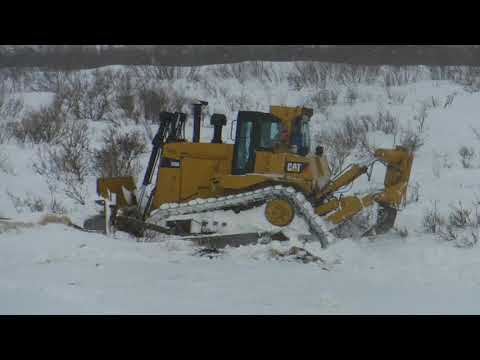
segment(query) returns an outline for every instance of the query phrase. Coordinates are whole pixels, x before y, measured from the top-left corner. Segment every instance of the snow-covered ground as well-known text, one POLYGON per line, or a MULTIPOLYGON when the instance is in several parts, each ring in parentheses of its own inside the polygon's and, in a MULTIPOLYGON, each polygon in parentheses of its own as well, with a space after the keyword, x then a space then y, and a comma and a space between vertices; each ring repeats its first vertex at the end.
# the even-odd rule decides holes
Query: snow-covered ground
MULTIPOLYGON (((83 232, 58 224, 0 232, 0 314, 82 313, 137 314, 150 313, 169 314, 395 314, 480 313, 480 245, 469 248, 459 248, 452 242, 444 242, 423 230, 422 223, 425 210, 435 205, 443 216, 447 216, 451 205, 461 201, 466 208, 474 209, 473 203, 480 194, 480 163, 478 157, 473 159, 471 168, 463 169, 457 152, 463 144, 478 150, 480 144, 472 132, 471 126, 480 128, 480 93, 469 93, 459 85, 446 81, 422 81, 390 89, 395 94, 389 98, 383 88, 375 85, 356 85, 359 99, 352 105, 342 100, 345 88, 338 87, 339 101, 321 114, 318 110, 312 120, 313 135, 335 126, 346 116, 375 115, 380 111, 394 114, 404 128, 417 128, 414 118, 427 103, 423 147, 416 153, 410 182, 419 188, 419 200, 411 202, 398 214, 396 228, 409 230, 405 238, 396 231, 371 239, 343 239, 324 251, 317 243, 306 244, 305 248, 323 261, 309 264, 273 256, 273 250, 282 250, 298 244, 296 240, 228 249, 213 258, 199 256, 193 244, 172 239, 152 243, 137 242, 126 234, 118 233, 111 237, 83 232), (398 96, 404 101, 391 101, 398 96)), ((236 81, 210 78, 208 88, 204 83, 179 80, 170 85, 185 96, 202 98, 210 102, 208 113, 226 113, 231 122, 236 111, 249 109, 267 111, 270 104, 307 105, 317 89, 293 89, 285 80, 270 84, 251 81, 240 84, 236 81)), ((20 221, 38 220, 44 214, 16 207, 11 196, 49 199, 48 187, 43 178, 31 169, 40 146, 24 145, 11 141, 0 145, 0 157, 4 170, 0 171, 0 217, 10 217, 20 221)), ((92 174, 87 205, 81 206, 58 194, 71 219, 79 224, 95 211, 95 178, 92 174)), ((359 192, 382 186, 384 169, 376 165, 371 182, 364 178, 357 181, 350 192, 359 192)), ((52 93, 16 93, 32 109, 51 101, 52 93)), ((376 132, 369 139, 376 147, 392 147, 399 141, 395 137, 376 132)), ((252 222, 256 214, 252 213, 247 216, 223 214, 240 226, 252 222)), ((94 123, 93 139, 98 138, 106 124, 94 123)), ((202 138, 207 142, 211 137, 211 129, 203 128, 202 138)), ((229 124, 224 131, 224 137, 228 142, 229 124)), ((280 69, 289 64, 278 64, 280 69)), ((131 124, 125 131, 136 127, 131 124)), ((187 135, 192 133, 189 125, 187 135)))

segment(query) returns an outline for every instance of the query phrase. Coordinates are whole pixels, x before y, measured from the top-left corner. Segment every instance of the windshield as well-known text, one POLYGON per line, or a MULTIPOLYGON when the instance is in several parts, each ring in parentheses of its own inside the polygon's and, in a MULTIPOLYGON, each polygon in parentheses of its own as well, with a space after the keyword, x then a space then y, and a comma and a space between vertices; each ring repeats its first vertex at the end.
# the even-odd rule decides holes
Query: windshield
POLYGON ((291 141, 291 145, 297 147, 297 153, 302 156, 307 156, 310 152, 310 134, 309 123, 308 118, 304 117, 299 117, 295 122, 292 136, 291 141))
POLYGON ((259 148, 267 149, 271 149, 274 147, 275 143, 279 141, 281 132, 281 126, 280 122, 274 121, 264 121, 260 123, 261 125, 261 134, 259 148))
POLYGON ((240 131, 238 145, 238 153, 237 162, 236 166, 241 169, 246 168, 252 154, 252 152, 250 149, 253 139, 252 140, 253 133, 252 135, 253 121, 245 121, 240 128, 240 131))

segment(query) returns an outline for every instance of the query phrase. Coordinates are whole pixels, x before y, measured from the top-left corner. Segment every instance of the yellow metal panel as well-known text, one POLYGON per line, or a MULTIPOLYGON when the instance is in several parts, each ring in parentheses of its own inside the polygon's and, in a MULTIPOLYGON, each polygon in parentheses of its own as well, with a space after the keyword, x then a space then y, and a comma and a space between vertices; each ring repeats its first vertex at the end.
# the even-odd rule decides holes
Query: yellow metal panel
POLYGON ((168 158, 180 159, 184 157, 196 158, 196 159, 219 160, 232 160, 233 154, 233 144, 222 144, 200 143, 173 143, 171 144, 166 144, 163 150, 162 156, 168 158))
MULTIPOLYGON (((126 177, 121 177, 101 178, 97 179, 97 194, 104 198, 108 198, 108 191, 113 194, 116 194, 117 201, 117 205, 120 207, 128 205, 122 191, 122 186, 128 190, 132 192, 136 189, 135 180, 132 176, 128 176, 126 177)), ((136 198, 133 199, 134 204, 136 204, 136 198)))
POLYGON ((373 195, 369 194, 361 198, 354 196, 345 197, 337 201, 336 199, 326 204, 316 208, 317 214, 321 215, 330 212, 331 210, 325 212, 329 207, 332 209, 338 208, 339 210, 327 217, 327 220, 335 224, 339 224, 341 223, 362 211, 363 209, 373 205, 374 201, 373 199, 373 195))
POLYGON ((266 176, 256 175, 227 175, 225 176, 221 176, 218 180, 219 186, 225 189, 235 190, 244 189, 256 185, 263 183, 272 179, 266 176))
POLYGON ((166 144, 163 150, 162 158, 175 159, 180 161, 180 168, 160 168, 157 178, 157 190, 152 205, 153 209, 160 207, 163 203, 178 202, 186 201, 197 198, 203 198, 216 196, 212 182, 213 179, 220 175, 231 173, 231 165, 233 153, 233 145, 229 144, 189 143, 174 143, 170 144, 166 144))
POLYGON ((178 202, 180 199, 180 190, 181 172, 179 168, 159 168, 157 179, 156 183, 157 187, 152 204, 152 209, 157 209, 162 203, 178 202))
POLYGON ((257 151, 255 159, 255 167, 254 172, 256 173, 275 174, 282 175, 284 174, 284 170, 286 154, 284 153, 278 153, 257 151))
POLYGON ((340 203, 339 202, 337 199, 334 199, 330 201, 317 207, 316 207, 315 211, 317 215, 322 216, 326 215, 327 214, 332 211, 337 209, 340 203))
POLYGON ((182 179, 181 193, 180 197, 182 201, 190 200, 198 197, 205 198, 215 196, 215 194, 212 190, 212 179, 220 173, 220 165, 221 161, 217 160, 203 160, 188 158, 184 158, 181 163, 182 179))

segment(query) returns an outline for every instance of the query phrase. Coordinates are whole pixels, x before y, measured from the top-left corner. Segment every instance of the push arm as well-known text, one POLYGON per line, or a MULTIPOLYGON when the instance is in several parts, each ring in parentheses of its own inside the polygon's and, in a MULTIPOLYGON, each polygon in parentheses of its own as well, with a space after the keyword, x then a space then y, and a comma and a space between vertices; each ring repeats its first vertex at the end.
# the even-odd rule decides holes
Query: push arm
MULTIPOLYGON (((327 202, 316 207, 316 213, 321 216, 328 215, 327 220, 336 225, 341 223, 350 218, 361 211, 365 208, 371 206, 376 202, 385 207, 396 208, 400 206, 401 202, 405 200, 407 187, 410 175, 413 158, 413 154, 403 147, 398 147, 395 149, 377 149, 375 152, 375 158, 385 164, 387 168, 384 184, 385 187, 383 191, 373 194, 369 194, 363 197, 352 196, 344 197, 340 199, 334 198, 327 202)), ((368 166, 360 165, 353 165, 349 170, 326 186, 324 190, 319 194, 319 198, 325 198, 342 187, 349 184, 368 170, 368 166)))

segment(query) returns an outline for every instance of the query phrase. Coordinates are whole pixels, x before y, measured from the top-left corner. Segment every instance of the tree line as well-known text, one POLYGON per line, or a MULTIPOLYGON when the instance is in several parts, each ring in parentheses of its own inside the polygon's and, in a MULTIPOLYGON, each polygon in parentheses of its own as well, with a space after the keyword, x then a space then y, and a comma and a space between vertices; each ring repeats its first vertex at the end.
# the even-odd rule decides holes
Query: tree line
POLYGON ((0 49, 0 68, 11 67, 37 67, 63 70, 92 68, 111 65, 148 65, 193 66, 234 63, 246 61, 313 61, 367 65, 461 65, 480 66, 480 46, 476 45, 315 45, 128 45, 122 46, 100 45, 34 45, 30 46, 2 45, 0 49))

